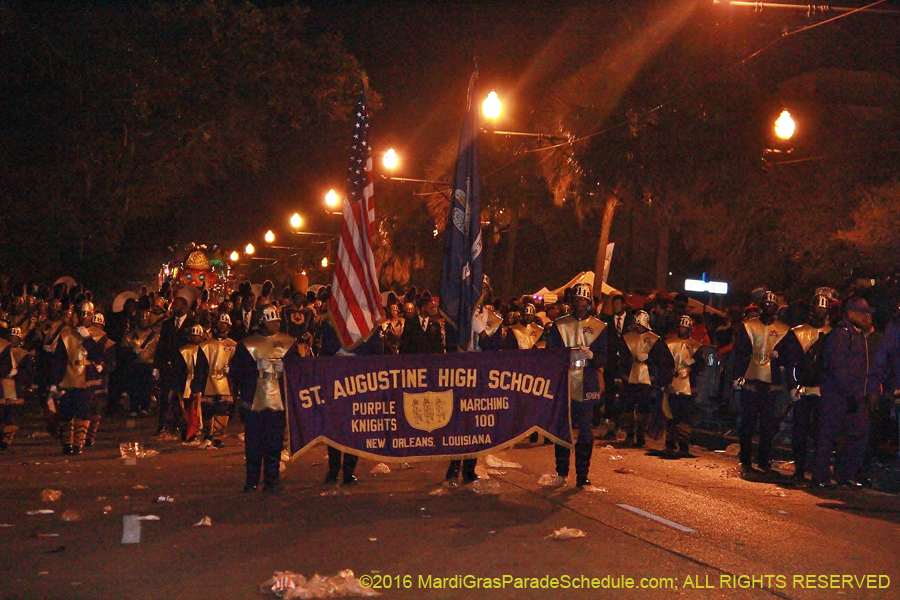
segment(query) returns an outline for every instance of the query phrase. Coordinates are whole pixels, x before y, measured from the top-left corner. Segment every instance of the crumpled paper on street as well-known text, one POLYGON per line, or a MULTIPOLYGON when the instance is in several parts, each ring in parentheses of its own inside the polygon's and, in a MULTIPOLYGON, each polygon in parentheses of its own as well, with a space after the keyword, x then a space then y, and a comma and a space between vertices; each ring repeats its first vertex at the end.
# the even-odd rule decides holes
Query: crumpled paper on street
POLYGON ((586 537, 586 532, 580 529, 565 527, 555 530, 554 533, 545 537, 552 539, 563 540, 581 538, 586 537))
POLYGON ((767 496, 782 497, 787 497, 787 492, 783 489, 779 487, 768 489, 763 494, 767 496))
POLYGON ((390 467, 385 463, 379 463, 373 467, 370 473, 373 475, 379 475, 392 473, 390 467))
POLYGON ((537 483, 541 486, 550 487, 560 487, 566 485, 566 478, 555 474, 551 474, 547 473, 542 475, 539 479, 537 483))
POLYGON ((609 491, 605 488, 603 488, 592 485, 588 485, 581 488, 584 491, 595 493, 606 493, 609 491))
POLYGON ((316 574, 308 580, 304 575, 286 571, 276 571, 272 577, 260 585, 260 592, 273 594, 277 597, 287 600, 299 599, 306 600, 317 598, 361 597, 378 597, 380 593, 370 588, 362 587, 351 569, 346 569, 333 576, 323 576, 316 574))
POLYGON ((61 520, 68 522, 72 522, 81 520, 81 515, 77 511, 71 510, 65 510, 60 516, 61 520))
POLYGON ((44 489, 41 494, 41 500, 45 502, 54 502, 59 500, 62 495, 62 491, 58 490, 50 489, 44 489))
POLYGON ((485 459, 485 463, 487 467, 492 468, 522 468, 522 465, 519 463, 506 461, 498 458, 493 455, 488 455, 485 459))
POLYGON ((143 448, 140 442, 135 442, 131 443, 121 443, 119 447, 120 451, 121 457, 125 459, 140 459, 154 457, 160 455, 157 450, 143 448))
POLYGON ((472 483, 472 490, 478 494, 500 494, 500 484, 498 481, 489 479, 478 479, 472 483))
POLYGON ((31 516, 53 514, 55 510, 49 509, 39 509, 33 510, 26 511, 26 515, 31 516))
POLYGON ((212 525, 212 522, 210 517, 205 515, 202 519, 193 525, 195 527, 201 527, 203 526, 208 527, 212 525))

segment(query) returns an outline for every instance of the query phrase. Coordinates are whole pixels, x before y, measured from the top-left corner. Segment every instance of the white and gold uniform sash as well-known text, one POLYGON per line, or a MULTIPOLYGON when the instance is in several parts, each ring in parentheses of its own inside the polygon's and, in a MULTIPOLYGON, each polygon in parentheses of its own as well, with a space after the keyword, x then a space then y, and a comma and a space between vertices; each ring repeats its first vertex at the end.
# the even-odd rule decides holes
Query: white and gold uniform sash
POLYGON ((771 354, 773 349, 789 331, 788 325, 777 320, 766 326, 758 317, 744 321, 744 326, 752 345, 752 354, 750 363, 744 376, 745 380, 750 381, 754 380, 768 383, 772 383, 771 362, 771 354))
POLYGON ((647 331, 643 333, 639 333, 634 330, 625 334, 623 338, 632 356, 632 365, 628 376, 627 383, 632 384, 652 384, 648 366, 646 361, 650 351, 660 337, 651 331, 647 331))
POLYGON ((694 363, 693 357, 701 346, 700 342, 690 338, 686 339, 676 337, 666 342, 674 360, 674 376, 668 390, 670 393, 690 395, 692 391, 689 379, 691 368, 694 363))
POLYGON ((209 374, 203 392, 204 396, 232 396, 231 384, 228 378, 228 366, 237 348, 237 343, 229 338, 221 339, 212 338, 204 341, 199 345, 209 364, 209 374))
MULTIPOLYGON (((571 314, 554 321, 562 339, 564 347, 571 348, 582 346, 588 347, 596 340, 606 327, 605 323, 594 317, 590 316, 580 321, 571 314)), ((584 388, 584 369, 587 365, 587 360, 571 361, 568 374, 569 390, 569 400, 584 401, 585 397, 584 388)))
POLYGON ((539 323, 533 323, 526 325, 520 323, 512 326, 511 328, 518 344, 519 349, 527 350, 536 346, 545 329, 539 323))
POLYGON ((269 409, 278 410, 285 410, 281 395, 280 382, 282 371, 276 370, 276 365, 281 362, 283 358, 295 342, 295 338, 283 333, 276 333, 270 336, 254 335, 245 339, 243 343, 254 360, 267 359, 272 362, 266 370, 260 370, 251 410, 258 411, 269 409))

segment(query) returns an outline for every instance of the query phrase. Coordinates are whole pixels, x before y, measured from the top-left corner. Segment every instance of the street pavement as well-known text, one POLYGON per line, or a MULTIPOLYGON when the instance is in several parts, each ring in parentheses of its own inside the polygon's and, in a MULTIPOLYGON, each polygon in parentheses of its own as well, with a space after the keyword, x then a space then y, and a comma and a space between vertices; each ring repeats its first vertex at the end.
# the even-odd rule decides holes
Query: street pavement
POLYGON ((282 494, 243 493, 243 453, 239 423, 230 424, 225 449, 206 450, 153 440, 154 418, 105 420, 99 444, 77 457, 64 456, 35 420, 29 420, 12 448, 0 455, 0 598, 95 599, 237 599, 266 597, 258 588, 277 571, 329 575, 348 569, 387 598, 493 598, 900 599, 900 497, 871 490, 832 489, 821 491, 794 485, 788 464, 772 475, 740 478, 735 457, 694 446, 691 458, 668 460, 659 455, 657 441, 648 449, 628 449, 597 440, 591 470, 593 492, 575 488, 538 485, 540 477, 553 469, 553 446, 527 443, 494 454, 495 459, 522 466, 483 467, 489 478, 473 486, 446 489, 442 484, 446 462, 391 464, 391 473, 373 476, 374 461, 360 460, 358 486, 325 487, 325 447, 316 447, 289 462, 282 494), (137 441, 160 454, 129 465, 120 457, 119 444, 137 441), (123 545, 123 516, 158 516, 140 523, 140 543, 123 545), (552 535, 563 527, 584 531, 584 538, 557 540, 552 535), (41 501, 44 489, 61 490, 59 501, 41 501), (26 512, 42 509, 54 513, 29 516, 26 512), (193 526, 208 515, 212 526, 193 526), (171 496, 172 502, 155 502, 159 496, 171 496))

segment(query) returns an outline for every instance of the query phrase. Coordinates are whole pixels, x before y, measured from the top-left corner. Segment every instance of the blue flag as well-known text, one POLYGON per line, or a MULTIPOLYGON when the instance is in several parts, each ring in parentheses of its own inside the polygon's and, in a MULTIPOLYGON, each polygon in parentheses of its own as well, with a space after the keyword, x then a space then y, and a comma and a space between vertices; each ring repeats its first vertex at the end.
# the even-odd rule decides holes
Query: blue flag
POLYGON ((480 176, 478 166, 478 123, 476 85, 478 73, 477 69, 471 76, 467 97, 467 113, 461 133, 453 185, 450 210, 445 231, 445 247, 440 290, 440 307, 455 334, 455 341, 460 350, 469 350, 473 347, 471 324, 473 313, 481 297, 483 284, 482 265, 482 242, 480 216, 480 176))

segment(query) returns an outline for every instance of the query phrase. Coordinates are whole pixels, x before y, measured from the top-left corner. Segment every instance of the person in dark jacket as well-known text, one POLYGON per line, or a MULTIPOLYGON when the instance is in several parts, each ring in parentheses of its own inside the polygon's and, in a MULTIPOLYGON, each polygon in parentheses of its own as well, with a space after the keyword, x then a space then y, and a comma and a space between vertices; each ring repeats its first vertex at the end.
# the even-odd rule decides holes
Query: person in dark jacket
POLYGON ((860 484, 853 479, 862 463, 865 451, 869 428, 869 414, 866 406, 868 362, 867 340, 863 332, 868 316, 874 311, 862 297, 850 297, 845 305, 845 316, 826 338, 823 352, 824 358, 824 370, 821 385, 821 415, 815 456, 812 468, 812 486, 825 488, 832 476, 830 467, 831 455, 840 437, 844 442, 836 458, 833 475, 838 484, 856 487, 860 484))
POLYGON ((806 323, 798 325, 783 337, 776 348, 777 355, 773 362, 777 368, 783 366, 791 390, 792 410, 792 431, 791 436, 794 461, 794 478, 800 480, 805 478, 808 450, 808 438, 816 438, 816 430, 819 419, 821 399, 820 387, 822 374, 821 359, 825 338, 832 328, 828 322, 829 298, 818 294, 814 299, 806 323))

